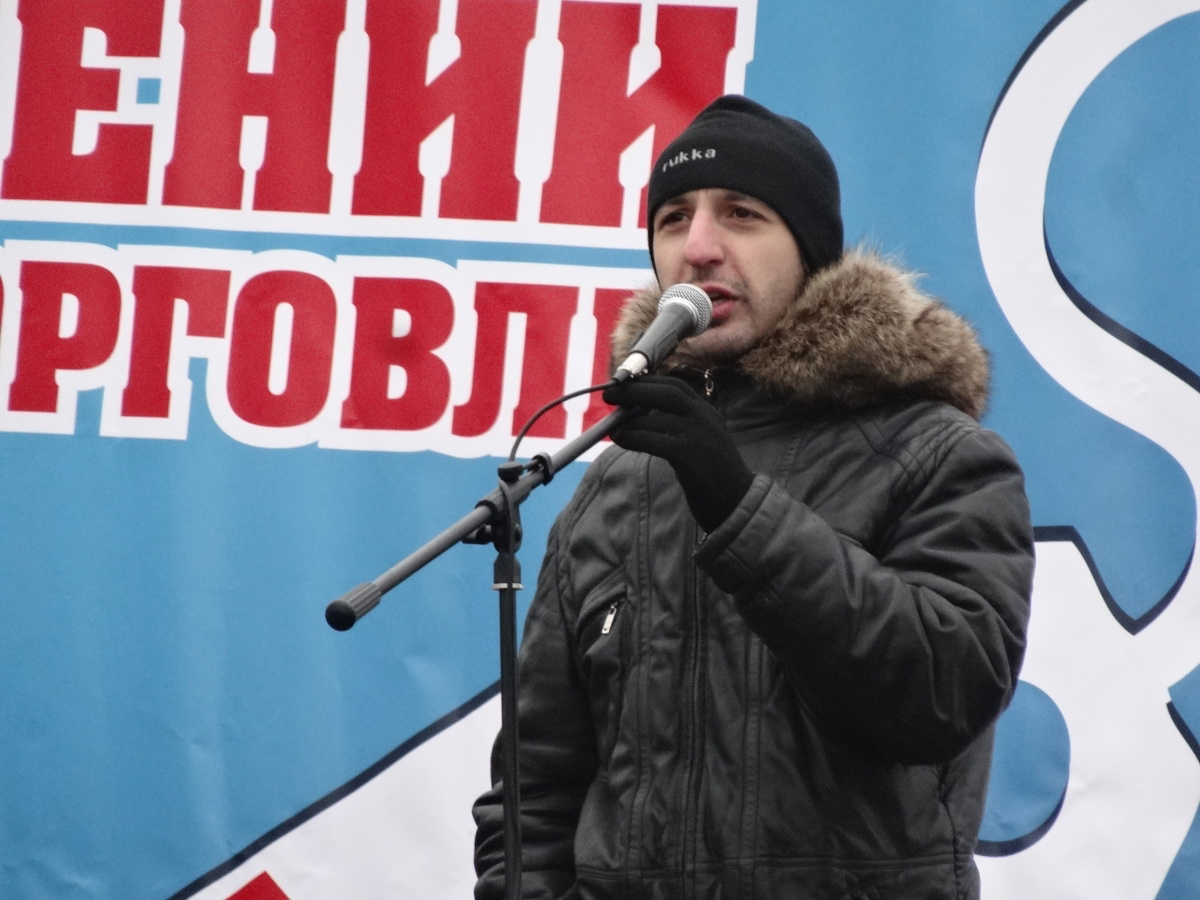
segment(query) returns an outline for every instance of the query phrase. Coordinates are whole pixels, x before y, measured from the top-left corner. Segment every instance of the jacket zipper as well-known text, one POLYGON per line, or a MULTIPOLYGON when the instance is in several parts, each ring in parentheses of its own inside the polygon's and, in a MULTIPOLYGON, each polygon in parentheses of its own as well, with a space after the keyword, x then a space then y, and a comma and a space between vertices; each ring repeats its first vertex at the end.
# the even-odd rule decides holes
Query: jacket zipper
MULTIPOLYGON (((689 607, 687 611, 692 629, 689 650, 691 666, 689 739, 690 749, 682 812, 682 843, 680 854, 684 896, 690 896, 694 892, 696 876, 692 869, 698 858, 696 850, 703 809, 698 797, 702 779, 705 737, 705 679, 704 672, 706 619, 700 589, 700 580, 694 566, 690 568, 686 594, 689 607)), ((706 367, 702 373, 704 397, 713 403, 715 390, 715 367, 706 367)), ((693 545, 699 545, 706 536, 697 525, 693 534, 693 545)))
MULTIPOLYGON (((693 566, 690 573, 687 595, 689 599, 689 616, 692 627, 692 637, 690 643, 691 672, 690 699, 690 749, 683 810, 683 845, 681 849, 681 861, 685 895, 689 896, 694 889, 695 874, 689 870, 696 861, 695 845, 700 828, 702 805, 698 801, 704 757, 704 639, 705 617, 700 594, 699 579, 693 566)), ((697 545, 705 537, 697 525, 692 538, 697 545)))
POLYGON ((605 635, 609 634, 611 630, 620 604, 620 600, 613 602, 608 611, 602 625, 601 634, 605 635))

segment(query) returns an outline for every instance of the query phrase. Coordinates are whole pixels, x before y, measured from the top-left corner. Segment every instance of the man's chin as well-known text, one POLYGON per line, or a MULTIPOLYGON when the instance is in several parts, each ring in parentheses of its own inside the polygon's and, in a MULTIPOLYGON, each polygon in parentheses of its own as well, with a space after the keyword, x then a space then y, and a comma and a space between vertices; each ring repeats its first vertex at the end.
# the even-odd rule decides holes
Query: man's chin
POLYGON ((681 364, 697 368, 704 368, 728 364, 736 361, 749 349, 731 335, 727 336, 711 332, 698 336, 681 343, 673 358, 681 364))

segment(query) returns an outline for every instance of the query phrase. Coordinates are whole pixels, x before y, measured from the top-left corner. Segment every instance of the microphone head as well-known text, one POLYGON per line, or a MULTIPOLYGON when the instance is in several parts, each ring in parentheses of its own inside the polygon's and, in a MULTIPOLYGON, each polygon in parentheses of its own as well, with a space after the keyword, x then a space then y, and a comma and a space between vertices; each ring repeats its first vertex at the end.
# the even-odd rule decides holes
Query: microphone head
POLYGON ((680 283, 667 288, 661 296, 657 311, 661 313, 666 305, 674 304, 687 309, 692 315, 694 326, 689 336, 696 336, 709 327, 712 317, 712 301, 706 293, 694 284, 680 283))

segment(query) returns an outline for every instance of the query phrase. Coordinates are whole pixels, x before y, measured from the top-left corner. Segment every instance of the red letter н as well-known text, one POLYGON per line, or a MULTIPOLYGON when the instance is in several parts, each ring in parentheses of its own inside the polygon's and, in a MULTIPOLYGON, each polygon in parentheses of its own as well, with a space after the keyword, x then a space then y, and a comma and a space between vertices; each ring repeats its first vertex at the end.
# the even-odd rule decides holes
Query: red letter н
POLYGON ((255 176, 253 204, 254 209, 322 213, 330 211, 332 180, 327 161, 332 115, 333 83, 337 41, 345 22, 345 0, 294 0, 273 4, 271 25, 275 39, 269 74, 249 71, 251 39, 258 21, 259 4, 224 0, 183 0, 180 19, 185 32, 174 154, 164 174, 164 203, 171 205, 239 209, 245 177, 240 158, 244 116, 261 116, 268 120, 261 168, 255 176))
POLYGON ((366 25, 371 47, 362 166, 354 184, 353 213, 360 215, 420 216, 426 181, 419 168, 421 143, 450 116, 454 116, 452 148, 440 189, 439 217, 511 221, 516 219, 518 184, 514 173, 517 128, 525 47, 533 35, 537 3, 508 0, 472 0, 458 4, 455 32, 460 49, 458 57, 427 83, 427 67, 438 21, 439 0, 406 0, 402 3, 377 1, 368 4, 366 25))

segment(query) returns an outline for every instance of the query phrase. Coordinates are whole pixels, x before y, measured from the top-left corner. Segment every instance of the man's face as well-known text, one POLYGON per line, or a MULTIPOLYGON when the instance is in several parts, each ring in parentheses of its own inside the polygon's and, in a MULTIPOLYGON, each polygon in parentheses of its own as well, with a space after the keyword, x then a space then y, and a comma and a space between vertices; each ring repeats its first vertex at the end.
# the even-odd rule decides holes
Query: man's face
POLYGON ((652 225, 652 243, 656 272, 660 285, 665 288, 678 283, 694 283, 713 299, 712 325, 704 332, 679 344, 687 359, 703 364, 733 361, 757 344, 780 319, 803 284, 805 273, 798 246, 783 219, 762 201, 727 189, 707 188, 685 193, 667 201, 657 210, 652 225))

